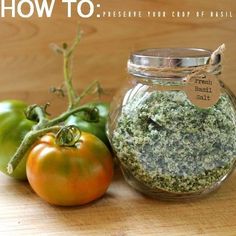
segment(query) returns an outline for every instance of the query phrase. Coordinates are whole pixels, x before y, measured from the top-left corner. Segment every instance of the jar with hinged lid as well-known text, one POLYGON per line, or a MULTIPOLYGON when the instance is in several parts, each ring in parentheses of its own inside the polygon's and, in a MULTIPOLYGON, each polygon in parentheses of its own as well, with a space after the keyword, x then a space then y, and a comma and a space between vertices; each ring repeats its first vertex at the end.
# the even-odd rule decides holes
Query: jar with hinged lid
POLYGON ((205 49, 191 48, 149 49, 135 52, 131 55, 128 64, 129 79, 113 99, 107 127, 107 134, 125 179, 135 189, 147 195, 168 200, 196 198, 211 192, 219 187, 230 175, 235 167, 236 159, 236 101, 233 94, 221 80, 221 63, 224 44, 214 52, 205 49))

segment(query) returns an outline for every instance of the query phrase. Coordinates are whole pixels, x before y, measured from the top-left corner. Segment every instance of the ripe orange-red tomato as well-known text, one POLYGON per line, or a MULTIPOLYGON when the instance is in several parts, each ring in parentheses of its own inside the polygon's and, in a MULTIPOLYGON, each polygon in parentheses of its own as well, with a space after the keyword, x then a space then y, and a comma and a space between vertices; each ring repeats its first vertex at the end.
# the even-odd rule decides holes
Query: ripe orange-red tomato
POLYGON ((72 206, 85 204, 101 197, 106 191, 112 179, 113 171, 113 164, 111 154, 105 144, 92 134, 82 132, 79 144, 75 147, 68 147, 56 145, 56 136, 53 134, 48 134, 42 137, 30 153, 28 159, 26 167, 28 180, 34 191, 43 199, 51 204, 65 206, 72 206))

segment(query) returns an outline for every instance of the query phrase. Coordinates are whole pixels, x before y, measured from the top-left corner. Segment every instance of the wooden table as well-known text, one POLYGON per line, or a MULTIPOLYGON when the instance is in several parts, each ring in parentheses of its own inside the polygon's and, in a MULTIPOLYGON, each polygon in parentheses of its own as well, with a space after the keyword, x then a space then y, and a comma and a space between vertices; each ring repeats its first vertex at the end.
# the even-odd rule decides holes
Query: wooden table
POLYGON ((105 196, 99 200, 82 207, 65 208, 52 206, 44 202, 34 194, 27 183, 18 182, 0 174, 0 236, 11 235, 28 235, 32 236, 37 234, 44 235, 85 235, 90 236, 94 235, 99 236, 107 235, 112 236, 126 236, 151 235, 155 236, 210 235, 215 236, 220 235, 227 236, 236 236, 236 173, 216 192, 205 198, 200 200, 182 203, 172 202, 165 202, 147 198, 135 191, 126 184, 117 170, 113 181, 105 196))

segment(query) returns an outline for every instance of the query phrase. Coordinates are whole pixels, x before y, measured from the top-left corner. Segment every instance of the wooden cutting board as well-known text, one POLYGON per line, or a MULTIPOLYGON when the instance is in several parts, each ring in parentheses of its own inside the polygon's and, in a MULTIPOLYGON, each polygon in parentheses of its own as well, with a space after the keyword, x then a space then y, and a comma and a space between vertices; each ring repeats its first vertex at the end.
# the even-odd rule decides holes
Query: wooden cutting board
POLYGON ((189 202, 165 202, 147 198, 129 187, 124 181, 118 170, 117 170, 112 183, 105 196, 97 201, 82 207, 58 207, 52 206, 44 202, 33 193, 30 187, 27 183, 18 182, 11 179, 0 174, 0 235, 25 235, 70 235, 101 236, 105 235, 114 236, 126 236, 151 235, 155 236, 210 235, 215 236, 220 235, 227 236, 236 236, 236 173, 233 174, 227 182, 216 192, 203 199, 189 202))

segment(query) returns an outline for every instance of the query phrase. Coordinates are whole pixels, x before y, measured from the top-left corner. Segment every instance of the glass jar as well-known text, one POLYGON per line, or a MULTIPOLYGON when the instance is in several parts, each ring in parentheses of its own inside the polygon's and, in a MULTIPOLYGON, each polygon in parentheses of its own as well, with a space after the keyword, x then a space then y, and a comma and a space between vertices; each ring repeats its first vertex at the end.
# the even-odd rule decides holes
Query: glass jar
MULTIPOLYGON (((231 91, 220 81, 221 55, 217 54, 212 57, 212 51, 203 49, 185 48, 171 49, 149 49, 136 52, 131 55, 128 64, 129 79, 114 98, 111 107, 107 128, 107 134, 125 179, 135 189, 147 195, 168 200, 195 198, 206 194, 218 188, 225 179, 231 174, 236 162, 236 121, 235 98, 231 91), (216 90, 212 94, 219 97, 212 104, 201 107, 191 99, 192 92, 188 93, 185 88, 190 84, 189 78, 199 78, 205 81, 211 76, 213 82, 219 85, 219 95, 216 90), (213 68, 209 64, 210 60, 213 68)), ((206 98, 207 89, 200 90, 206 98)))

